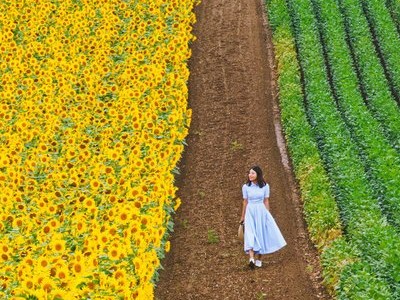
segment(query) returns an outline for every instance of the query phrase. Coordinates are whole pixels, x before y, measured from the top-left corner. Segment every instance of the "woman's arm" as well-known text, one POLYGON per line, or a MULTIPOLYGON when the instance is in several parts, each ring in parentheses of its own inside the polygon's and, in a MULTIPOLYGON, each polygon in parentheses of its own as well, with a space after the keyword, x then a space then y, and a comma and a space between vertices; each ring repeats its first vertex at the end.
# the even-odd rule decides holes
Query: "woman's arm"
POLYGON ((244 199, 243 202, 242 215, 240 221, 241 222, 243 222, 245 218, 245 214, 248 201, 246 200, 248 199, 244 199))
POLYGON ((269 211, 270 209, 269 203, 269 199, 267 196, 264 200, 264 204, 267 210, 269 211))

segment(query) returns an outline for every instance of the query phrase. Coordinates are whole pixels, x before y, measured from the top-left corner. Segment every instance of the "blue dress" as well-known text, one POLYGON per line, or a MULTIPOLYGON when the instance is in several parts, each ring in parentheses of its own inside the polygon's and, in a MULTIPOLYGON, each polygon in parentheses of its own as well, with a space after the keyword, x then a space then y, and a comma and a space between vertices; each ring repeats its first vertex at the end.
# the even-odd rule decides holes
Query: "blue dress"
POLYGON ((258 184, 251 183, 251 185, 244 184, 242 188, 243 198, 248 200, 248 202, 245 213, 244 240, 244 250, 247 254, 251 248, 257 254, 265 254, 272 253, 280 249, 286 245, 286 243, 274 219, 271 214, 266 208, 264 204, 264 199, 269 197, 269 185, 267 184, 261 188, 260 188, 258 184))

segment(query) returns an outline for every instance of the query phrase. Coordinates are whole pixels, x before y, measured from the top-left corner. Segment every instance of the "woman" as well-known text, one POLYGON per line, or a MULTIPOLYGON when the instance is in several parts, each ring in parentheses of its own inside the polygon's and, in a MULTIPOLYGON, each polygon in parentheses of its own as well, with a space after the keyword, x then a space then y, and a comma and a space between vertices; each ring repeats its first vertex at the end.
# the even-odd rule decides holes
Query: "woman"
POLYGON ((242 214, 240 222, 244 222, 244 250, 249 256, 249 265, 253 270, 255 266, 260 267, 262 266, 261 255, 271 253, 280 249, 286 245, 286 243, 274 219, 269 211, 269 186, 265 181, 263 177, 263 172, 259 166, 254 166, 249 170, 247 182, 242 187, 243 199, 243 205, 242 214), (257 259, 255 261, 255 255, 257 255, 257 259))

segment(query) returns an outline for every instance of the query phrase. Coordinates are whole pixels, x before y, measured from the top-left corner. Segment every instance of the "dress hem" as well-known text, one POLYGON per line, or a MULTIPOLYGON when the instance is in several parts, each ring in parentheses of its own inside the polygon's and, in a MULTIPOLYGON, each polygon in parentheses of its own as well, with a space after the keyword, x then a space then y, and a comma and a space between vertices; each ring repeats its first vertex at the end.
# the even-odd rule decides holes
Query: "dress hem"
MULTIPOLYGON (((254 251, 254 254, 259 254, 261 255, 270 254, 278 251, 287 245, 286 243, 285 245, 283 245, 279 247, 272 248, 272 249, 265 252, 260 251, 262 250, 254 251)), ((248 250, 243 251, 247 254, 249 254, 250 249, 246 249, 248 250)))

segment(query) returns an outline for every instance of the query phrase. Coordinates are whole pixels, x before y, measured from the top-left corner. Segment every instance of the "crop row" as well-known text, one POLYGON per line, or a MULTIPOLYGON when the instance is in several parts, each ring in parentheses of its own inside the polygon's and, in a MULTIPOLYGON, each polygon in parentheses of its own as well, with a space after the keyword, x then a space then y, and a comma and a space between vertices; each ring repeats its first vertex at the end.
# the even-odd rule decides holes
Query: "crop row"
POLYGON ((385 3, 391 15, 398 30, 398 31, 400 35, 400 2, 396 0, 386 0, 385 3))
POLYGON ((388 10, 384 4, 384 1, 374 0, 360 0, 366 15, 370 24, 370 29, 373 33, 376 40, 376 45, 379 52, 380 52, 387 70, 388 70, 388 74, 399 101, 400 93, 400 70, 398 67, 398 62, 400 61, 399 40, 399 33, 393 20, 388 10))
POLYGON ((399 245, 398 236, 393 227, 387 224, 364 169, 363 158, 359 155, 359 150, 352 139, 352 135, 347 126, 342 120, 342 112, 338 110, 334 94, 329 83, 328 72, 329 65, 325 65, 324 47, 321 43, 322 39, 319 34, 317 21, 315 16, 312 1, 288 1, 295 34, 295 38, 303 77, 306 111, 318 142, 320 151, 330 178, 339 205, 347 239, 355 246, 356 251, 361 257, 364 263, 356 264, 350 268, 354 270, 362 269, 374 279, 375 284, 366 289, 362 289, 368 285, 360 285, 359 289, 354 281, 357 277, 352 277, 352 272, 344 272, 348 276, 341 278, 340 293, 351 293, 355 295, 376 298, 378 294, 383 299, 390 299, 399 286, 392 284, 398 280, 399 267, 395 262, 398 252, 399 245))

